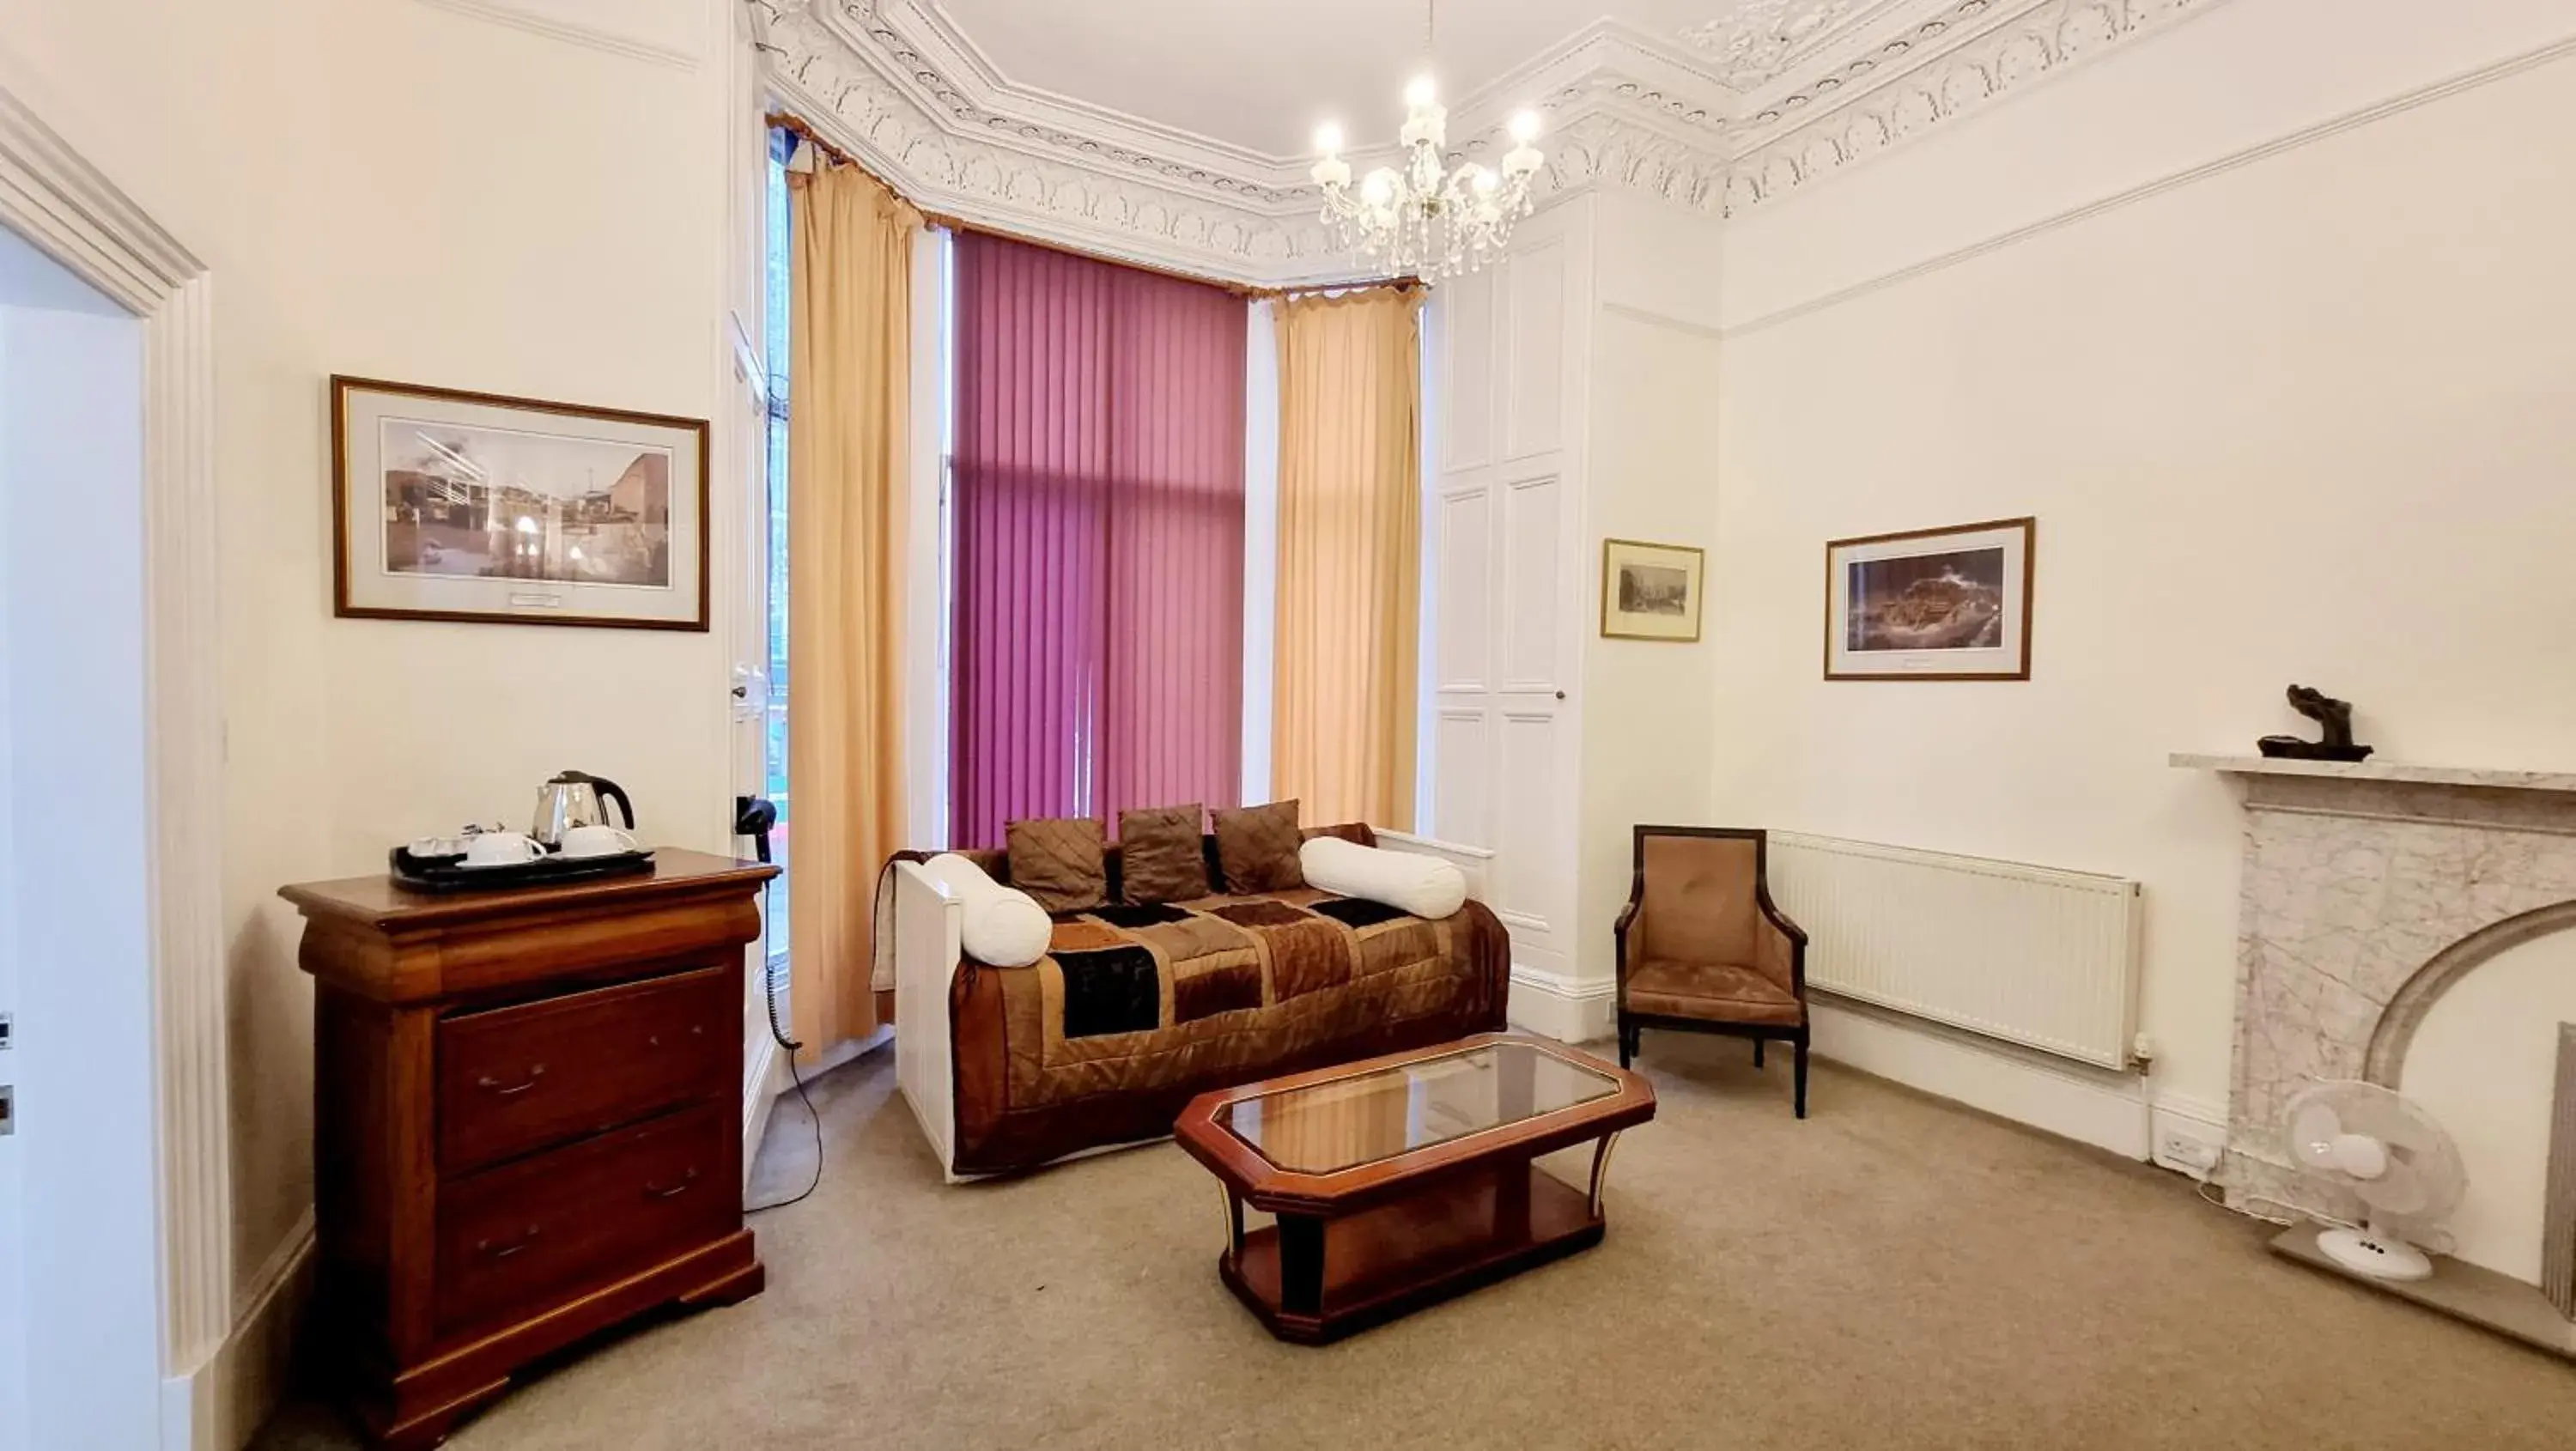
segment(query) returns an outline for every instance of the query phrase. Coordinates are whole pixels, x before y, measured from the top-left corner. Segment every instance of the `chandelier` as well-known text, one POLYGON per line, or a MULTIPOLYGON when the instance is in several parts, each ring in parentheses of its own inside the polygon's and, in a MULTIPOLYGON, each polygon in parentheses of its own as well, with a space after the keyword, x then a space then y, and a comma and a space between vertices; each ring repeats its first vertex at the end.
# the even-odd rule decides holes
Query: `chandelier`
MULTIPOLYGON (((1361 177, 1354 193, 1350 164, 1339 156, 1344 140, 1340 126, 1327 121, 1316 133, 1315 143, 1322 156, 1309 173, 1323 194, 1322 217, 1341 244, 1389 275, 1412 275, 1432 280, 1471 273, 1506 245, 1514 223, 1532 211, 1531 181, 1544 159, 1532 144, 1541 126, 1536 112, 1523 110, 1512 117, 1507 130, 1514 146, 1501 159, 1499 171, 1473 161, 1449 168, 1445 156, 1447 111, 1438 104, 1434 80, 1427 70, 1405 87, 1407 119, 1400 134, 1401 166, 1377 166, 1361 177)), ((1429 52, 1433 23, 1432 4, 1426 3, 1426 48, 1429 52)))

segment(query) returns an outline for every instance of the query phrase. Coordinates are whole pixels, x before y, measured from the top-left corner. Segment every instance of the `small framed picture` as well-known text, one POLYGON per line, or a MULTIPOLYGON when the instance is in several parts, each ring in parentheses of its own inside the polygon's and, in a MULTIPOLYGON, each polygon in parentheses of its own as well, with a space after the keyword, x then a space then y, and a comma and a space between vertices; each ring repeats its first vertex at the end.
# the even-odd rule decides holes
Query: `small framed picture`
POLYGON ((1603 561, 1601 634, 1606 637, 1692 643, 1700 640, 1704 557, 1701 548, 1605 538, 1603 561))
POLYGON ((708 631, 708 528, 709 424, 699 420, 338 376, 331 379, 334 458, 335 614, 345 617, 620 627, 708 631))
POLYGON ((2036 521, 2023 518, 1828 542, 1824 669, 1827 680, 2027 680, 2030 675, 2030 626, 2036 521))

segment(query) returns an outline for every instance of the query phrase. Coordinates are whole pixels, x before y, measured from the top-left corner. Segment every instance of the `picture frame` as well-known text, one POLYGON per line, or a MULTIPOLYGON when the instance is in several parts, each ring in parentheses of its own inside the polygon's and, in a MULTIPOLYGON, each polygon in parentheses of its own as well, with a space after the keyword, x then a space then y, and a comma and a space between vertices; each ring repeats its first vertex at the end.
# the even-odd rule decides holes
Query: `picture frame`
POLYGON ((330 381, 333 476, 334 612, 337 617, 671 630, 709 631, 711 429, 706 420, 334 374, 330 381))
POLYGON ((2035 518, 2024 517, 1829 541, 1826 546, 1824 678, 1828 680, 2028 681, 2031 671, 2031 617, 2035 576, 2035 518))
POLYGON ((1600 635, 1604 638, 1695 644, 1702 636, 1704 551, 1698 547, 1604 538, 1600 635))

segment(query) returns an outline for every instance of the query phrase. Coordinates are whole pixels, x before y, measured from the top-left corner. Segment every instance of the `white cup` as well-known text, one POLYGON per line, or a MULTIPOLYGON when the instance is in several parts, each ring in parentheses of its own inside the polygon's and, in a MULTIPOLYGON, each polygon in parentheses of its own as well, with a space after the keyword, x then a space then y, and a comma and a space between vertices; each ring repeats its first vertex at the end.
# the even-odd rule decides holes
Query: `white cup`
POLYGON ((466 866, 489 867, 519 864, 540 859, 546 854, 545 848, 529 836, 507 832, 488 832, 474 835, 466 840, 464 853, 466 866))
POLYGON ((605 824, 591 824, 570 828, 563 833, 560 844, 562 854, 569 858, 589 858, 636 851, 639 847, 637 839, 627 831, 605 824))

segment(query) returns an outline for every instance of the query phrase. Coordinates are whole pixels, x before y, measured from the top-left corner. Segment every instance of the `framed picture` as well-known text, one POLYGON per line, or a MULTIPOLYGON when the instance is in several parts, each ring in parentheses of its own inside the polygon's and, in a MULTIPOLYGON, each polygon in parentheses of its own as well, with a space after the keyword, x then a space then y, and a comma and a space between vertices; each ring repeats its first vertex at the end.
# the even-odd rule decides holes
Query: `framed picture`
POLYGON ((1694 642, 1700 639, 1704 552, 1694 547, 1604 539, 1601 634, 1607 638, 1694 642))
POLYGON ((1826 679, 2027 680, 2030 674, 2030 622, 2036 521, 2023 518, 1828 542, 1824 669, 1826 679))
POLYGON ((337 376, 331 380, 334 459, 335 614, 348 617, 595 626, 708 631, 708 422, 698 420, 337 376))

